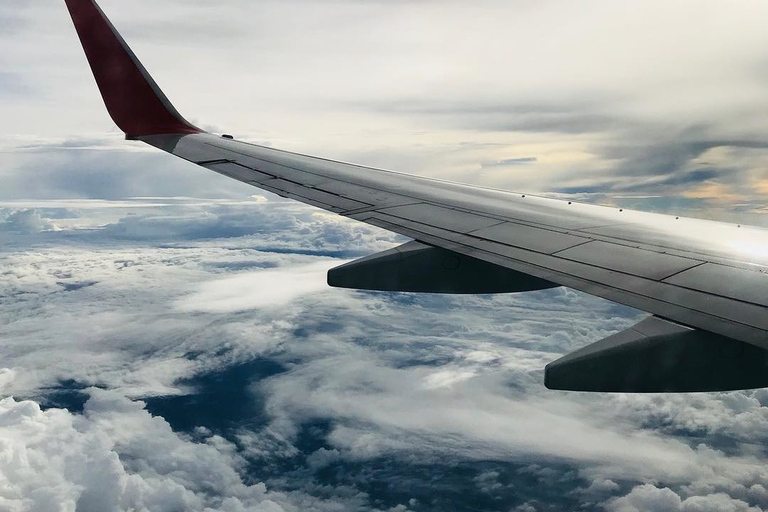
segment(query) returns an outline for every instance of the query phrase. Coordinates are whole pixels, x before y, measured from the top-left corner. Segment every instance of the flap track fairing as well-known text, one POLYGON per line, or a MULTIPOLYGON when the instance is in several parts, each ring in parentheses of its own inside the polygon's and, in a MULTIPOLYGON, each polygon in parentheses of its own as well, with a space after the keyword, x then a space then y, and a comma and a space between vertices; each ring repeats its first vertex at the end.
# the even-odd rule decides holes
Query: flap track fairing
POLYGON ((627 392, 647 393, 654 392, 689 392, 722 391, 768 387, 768 351, 753 345, 706 331, 690 328, 655 316, 647 318, 631 328, 608 337, 565 356, 547 365, 545 372, 545 386, 550 389, 578 391, 627 392))
POLYGON ((362 258, 330 270, 328 274, 328 285, 335 287, 380 291, 475 294, 521 292, 545 289, 559 286, 551 282, 448 250, 413 241, 396 248, 362 258))

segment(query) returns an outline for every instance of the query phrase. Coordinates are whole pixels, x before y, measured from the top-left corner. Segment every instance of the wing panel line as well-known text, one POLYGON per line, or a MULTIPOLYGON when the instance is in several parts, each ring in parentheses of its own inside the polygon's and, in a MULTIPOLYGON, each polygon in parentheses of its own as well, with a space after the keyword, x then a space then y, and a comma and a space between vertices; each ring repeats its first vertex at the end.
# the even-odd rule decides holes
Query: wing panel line
MULTIPOLYGON (((745 323, 666 301, 653 296, 619 288, 581 277, 568 274, 524 260, 517 259, 504 254, 447 239, 443 236, 396 224, 382 219, 371 217, 364 221, 368 223, 415 239, 533 275, 547 280, 654 314, 667 318, 675 313, 678 322, 705 329, 726 336, 738 338, 755 345, 768 349, 768 339, 765 334, 765 329, 745 323)), ((660 285, 666 284, 645 279, 649 283, 660 285)), ((726 297, 719 297, 725 300, 734 300, 726 297)), ((698 292, 706 299, 708 295, 698 292)), ((751 303, 746 304, 758 307, 751 303)))

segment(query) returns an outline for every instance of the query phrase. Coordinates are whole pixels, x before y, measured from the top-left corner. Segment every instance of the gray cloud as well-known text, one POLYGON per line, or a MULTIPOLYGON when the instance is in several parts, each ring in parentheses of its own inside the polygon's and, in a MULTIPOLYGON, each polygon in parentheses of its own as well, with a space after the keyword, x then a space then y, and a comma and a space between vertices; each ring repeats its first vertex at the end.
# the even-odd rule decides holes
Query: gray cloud
POLYGON ((570 102, 547 101, 517 102, 512 99, 481 100, 475 99, 470 101, 460 97, 455 98, 435 99, 422 98, 415 100, 370 102, 355 104, 354 107, 366 111, 372 111, 414 118, 424 125, 449 127, 475 131, 548 132, 559 134, 573 134, 603 132, 610 128, 621 130, 626 129, 635 124, 631 119, 601 114, 601 110, 605 108, 605 104, 597 101, 574 100, 570 102))
MULTIPOLYGON (((21 76, 18 74, 6 72, 0 72, 0 97, 13 97, 18 95, 29 89, 29 85, 25 83, 21 76)), ((0 27, 2 27, 2 23, 0 20, 0 27)))
POLYGON ((761 149, 768 149, 768 140, 742 139, 710 139, 702 137, 701 127, 687 130, 679 135, 673 136, 671 141, 655 142, 647 146, 620 144, 607 147, 604 152, 606 158, 620 160, 616 168, 619 174, 625 176, 661 176, 672 175, 684 170, 686 165, 709 150, 722 147, 761 149))
MULTIPOLYGON (((334 156, 367 155, 372 158, 361 163, 386 166, 515 190, 550 191, 554 186, 578 189, 615 184, 615 175, 630 178, 629 186, 642 188, 643 178, 678 173, 701 153, 719 147, 764 148, 765 101, 757 91, 764 89, 759 69, 764 60, 757 49, 764 46, 762 31, 747 29, 760 17, 739 8, 700 12, 701 24, 688 24, 689 8, 659 4, 655 9, 666 14, 662 25, 643 8, 631 16, 600 2, 587 9, 544 5, 524 9, 504 2, 488 2, 469 10, 456 3, 419 2, 410 4, 335 2, 332 10, 315 1, 288 3, 270 2, 254 4, 241 2, 213 7, 200 2, 175 2, 150 9, 130 8, 116 2, 104 6, 130 39, 182 111, 204 125, 216 125, 288 148, 334 156), (510 151, 532 154, 536 150, 536 172, 477 175, 477 163, 504 160, 510 151), (471 143, 493 142, 507 147, 447 153, 459 135, 471 135, 471 143), (209 70, 190 85, 185 48, 195 52, 194 65, 209 70), (707 37, 712 28, 731 34, 715 45, 707 37), (547 27, 558 37, 544 38, 530 27, 547 27), (652 42, 643 37, 651 27, 657 35, 652 42), (595 24, 597 19, 613 19, 614 23, 595 24), (692 33, 679 38, 680 26, 692 33), (165 30, 151 29, 161 19, 165 30)), ((6 134, 35 133, 71 138, 73 133, 111 129, 64 11, 31 7, 10 14, 21 17, 30 28, 6 50, 11 72, 33 86, 46 85, 35 98, 8 104, 6 134), (45 26, 50 51, 35 54, 32 39, 45 26), (55 106, 40 111, 40 94, 55 106), (45 130, 33 120, 45 118, 45 130)), ((736 195, 749 195, 748 185, 761 178, 758 153, 734 165, 712 165, 744 175, 741 185, 726 184, 736 195)), ((686 193, 683 185, 675 185, 667 193, 686 193)), ((73 182, 87 188, 95 177, 73 182)))
POLYGON ((0 7, 0 31, 1 37, 6 38, 17 35, 23 31, 28 25, 28 21, 25 17, 29 9, 29 5, 15 5, 7 4, 0 7))
POLYGON ((513 165, 521 165, 536 162, 536 157, 519 157, 517 158, 507 158, 500 160, 491 161, 487 161, 481 162, 481 167, 486 168, 501 167, 513 165))
POLYGON ((510 100, 493 102, 486 100, 467 101, 462 98, 438 101, 423 98, 417 101, 413 100, 396 102, 366 103, 357 104, 356 108, 413 117, 434 125, 478 131, 495 131, 546 132, 560 134, 574 134, 602 132, 612 128, 622 128, 629 120, 598 113, 606 106, 599 102, 575 100, 569 103, 549 102, 536 102, 517 103, 510 100))
POLYGON ((4 505, 13 509, 31 508, 44 509, 67 508, 89 510, 206 510, 273 512, 308 510, 351 510, 362 505, 361 499, 349 498, 343 502, 315 497, 299 492, 268 492, 263 483, 245 483, 236 469, 245 462, 236 454, 235 446, 219 436, 203 433, 194 439, 173 432, 167 422, 146 412, 140 402, 132 402, 114 392, 92 389, 82 415, 74 415, 59 409, 41 410, 36 403, 8 398, 0 401, 1 430, 6 448, 16 455, 3 466, 4 486, 0 492, 4 505))
MULTIPOLYGON (((549 392, 541 385, 541 368, 557 356, 625 328, 643 316, 638 312, 563 289, 518 295, 462 297, 354 292, 324 288, 324 268, 345 261, 331 257, 384 249, 398 241, 391 235, 290 202, 246 202, 156 198, 116 202, 50 201, 51 219, 44 201, 31 202, 42 221, 58 223, 60 231, 33 233, 6 231, 0 265, 13 270, 0 277, 5 301, 0 303, 3 371, 0 380, 5 393, 35 398, 53 409, 31 416, 44 423, 52 416, 67 421, 41 428, 38 445, 18 435, 20 424, 6 421, 4 436, 25 453, 43 454, 63 436, 71 436, 73 451, 96 436, 108 440, 91 454, 92 459, 109 461, 108 481, 82 470, 78 457, 61 458, 59 489, 68 489, 68 499, 127 505, 155 503, 169 492, 192 509, 226 509, 222 496, 233 496, 257 511, 268 499, 283 507, 351 510, 424 509, 475 502, 492 509, 553 510, 568 508, 631 510, 661 499, 680 510, 768 505, 761 441, 766 417, 763 392, 658 396, 584 395, 549 392), (124 396, 144 398, 154 417, 124 396), (143 447, 140 432, 151 432, 158 440, 143 447), (81 424, 75 435, 66 422, 81 424), (384 480, 391 492, 376 490, 384 480), (139 425, 127 433, 120 425, 139 425)), ((18 492, 46 488, 42 472, 18 492)), ((35 407, 18 401, 5 403, 9 411, 35 407)))
POLYGON ((79 146, 90 142, 70 141, 63 146, 37 145, 23 147, 29 153, 17 155, 16 164, 5 170, 0 199, 45 199, 80 198, 119 199, 136 196, 246 197, 255 192, 253 188, 223 177, 199 167, 157 152, 137 152, 93 149, 76 150, 79 146))
POLYGON ((6 230, 24 233, 37 233, 43 231, 52 229, 55 225, 48 220, 42 217, 41 213, 33 209, 11 211, 4 218, 0 220, 0 231, 6 230))
POLYGON ((609 502, 606 508, 611 512, 639 512, 647 510, 670 512, 728 511, 739 512, 759 512, 762 508, 751 506, 745 502, 731 497, 724 493, 714 493, 704 496, 694 496, 684 500, 677 494, 669 488, 660 489, 650 484, 635 487, 628 495, 609 502))

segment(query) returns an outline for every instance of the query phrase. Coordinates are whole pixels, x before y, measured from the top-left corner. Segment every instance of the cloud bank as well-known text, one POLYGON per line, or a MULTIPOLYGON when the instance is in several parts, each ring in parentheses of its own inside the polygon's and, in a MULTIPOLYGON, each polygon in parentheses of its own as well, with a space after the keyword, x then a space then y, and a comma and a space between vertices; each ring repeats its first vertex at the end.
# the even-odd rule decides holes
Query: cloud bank
POLYGON ((542 385, 542 367, 557 356, 632 325, 642 313, 564 289, 500 296, 449 296, 357 292, 324 288, 324 270, 358 255, 391 247, 399 237, 288 202, 142 198, 122 201, 18 201, 4 211, 2 266, 13 270, 2 275, 2 390, 3 488, 8 509, 47 508, 53 502, 103 510, 175 510, 414 510, 484 508, 490 510, 642 510, 666 507, 670 510, 755 510, 768 506, 763 435, 768 418, 763 391, 694 395, 586 395, 546 391, 542 385), (35 229, 16 230, 18 219, 34 219, 35 229))

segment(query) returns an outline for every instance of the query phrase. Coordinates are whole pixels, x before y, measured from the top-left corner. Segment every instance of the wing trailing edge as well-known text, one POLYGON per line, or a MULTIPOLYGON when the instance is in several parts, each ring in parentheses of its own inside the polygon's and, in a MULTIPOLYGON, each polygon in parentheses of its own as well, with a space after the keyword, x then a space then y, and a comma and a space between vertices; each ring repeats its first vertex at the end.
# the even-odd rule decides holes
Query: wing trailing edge
POLYGON ((128 138, 136 138, 144 135, 167 134, 189 134, 203 132, 183 118, 172 105, 98 6, 93 0, 65 0, 68 9, 105 104, 112 119, 128 138))

